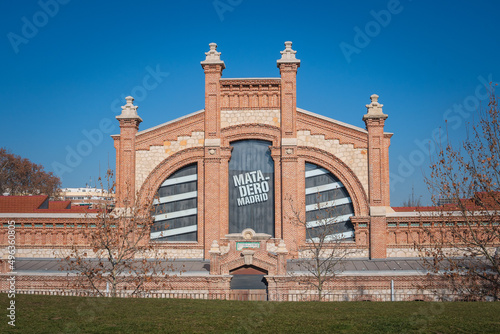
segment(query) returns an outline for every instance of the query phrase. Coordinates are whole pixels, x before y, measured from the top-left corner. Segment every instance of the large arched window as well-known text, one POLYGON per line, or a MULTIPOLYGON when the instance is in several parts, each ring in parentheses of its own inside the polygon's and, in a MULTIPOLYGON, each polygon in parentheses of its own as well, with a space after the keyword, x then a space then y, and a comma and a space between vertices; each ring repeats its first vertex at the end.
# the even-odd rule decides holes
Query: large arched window
POLYGON ((350 241, 354 240, 354 229, 350 219, 354 214, 354 210, 350 196, 343 184, 332 173, 325 169, 314 164, 305 163, 305 172, 306 238, 309 241, 313 240, 318 241, 322 239, 325 241, 350 241))
POLYGON ((197 189, 197 182, 198 178, 197 171, 197 165, 193 164, 179 169, 164 181, 158 190, 157 195, 154 201, 154 214, 153 212, 154 221, 150 238, 153 240, 170 241, 197 241, 197 198, 198 194, 197 189))

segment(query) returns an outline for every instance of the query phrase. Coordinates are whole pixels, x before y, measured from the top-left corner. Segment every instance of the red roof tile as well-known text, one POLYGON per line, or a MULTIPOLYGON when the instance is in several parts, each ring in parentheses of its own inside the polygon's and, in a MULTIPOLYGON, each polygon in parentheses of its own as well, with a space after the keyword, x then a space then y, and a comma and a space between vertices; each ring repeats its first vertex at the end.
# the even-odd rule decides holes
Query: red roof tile
POLYGON ((44 195, 38 196, 0 196, 0 213, 26 213, 33 212, 41 206, 44 202, 48 200, 48 196, 44 195))
POLYGON ((397 212, 412 212, 435 211, 455 211, 468 210, 472 211, 477 210, 479 211, 484 210, 499 210, 500 196, 500 192, 476 192, 473 198, 467 199, 460 199, 458 203, 448 203, 441 206, 432 206, 410 207, 391 207, 397 212))
POLYGON ((97 212, 97 210, 90 210, 86 207, 75 206, 71 207, 71 201, 49 201, 47 195, 40 195, 38 196, 0 196, 0 213, 86 213, 97 212))
POLYGON ((49 210, 70 209, 71 209, 71 201, 69 200, 66 201, 49 201, 49 210))

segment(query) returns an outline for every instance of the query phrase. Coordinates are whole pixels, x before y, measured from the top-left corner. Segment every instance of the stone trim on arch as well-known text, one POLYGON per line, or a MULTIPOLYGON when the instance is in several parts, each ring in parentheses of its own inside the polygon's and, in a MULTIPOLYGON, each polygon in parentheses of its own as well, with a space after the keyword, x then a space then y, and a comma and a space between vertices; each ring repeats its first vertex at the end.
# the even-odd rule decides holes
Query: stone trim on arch
POLYGON ((204 131, 192 131, 188 136, 170 134, 169 136, 174 136, 176 140, 164 140, 168 138, 164 136, 164 138, 160 145, 151 145, 144 149, 138 148, 136 145, 136 155, 135 180, 137 189, 139 189, 147 176, 151 173, 153 169, 165 159, 170 156, 174 155, 176 153, 191 147, 204 147, 204 131))
MULTIPOLYGON (((197 147, 193 148, 189 148, 176 153, 164 160, 154 168, 144 181, 138 194, 137 203, 140 205, 151 203, 162 182, 177 170, 183 167, 194 163, 198 163, 198 184, 204 185, 203 161, 204 155, 204 147, 197 147)), ((198 207, 199 217, 203 217, 203 195, 204 187, 199 187, 198 192, 198 207)))
POLYGON ((222 146, 229 147, 231 142, 235 141, 251 139, 255 139, 264 140, 272 142, 272 146, 280 146, 280 128, 266 124, 248 123, 246 124, 241 124, 227 128, 222 129, 221 133, 222 141, 222 146))
MULTIPOLYGON (((268 275, 277 275, 277 267, 275 261, 269 256, 264 256, 269 259, 261 259, 262 254, 257 254, 253 259, 252 265, 268 272, 268 275)), ((221 268, 221 275, 229 275, 230 271, 245 265, 245 261, 243 257, 238 257, 238 258, 225 262, 223 258, 221 268)))
POLYGON ((349 193, 353 203, 355 214, 357 216, 369 216, 369 211, 368 196, 365 191, 361 182, 354 172, 341 160, 332 154, 323 150, 315 148, 299 146, 297 149, 297 156, 305 161, 303 162, 311 162, 328 170, 340 180, 344 185, 349 193))
POLYGON ((330 138, 325 135, 327 134, 314 134, 309 130, 299 130, 297 133, 297 138, 298 146, 306 146, 321 149, 331 153, 348 165, 357 175, 366 191, 368 191, 369 186, 368 175, 368 148, 355 145, 355 142, 345 142, 346 139, 342 141, 338 138, 330 138))

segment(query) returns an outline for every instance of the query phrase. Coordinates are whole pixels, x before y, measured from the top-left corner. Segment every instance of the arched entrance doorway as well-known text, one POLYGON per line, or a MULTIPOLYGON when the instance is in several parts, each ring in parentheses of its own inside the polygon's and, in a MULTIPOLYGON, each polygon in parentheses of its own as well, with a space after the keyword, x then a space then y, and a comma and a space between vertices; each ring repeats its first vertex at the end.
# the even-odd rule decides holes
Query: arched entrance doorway
POLYGON ((268 284, 265 276, 269 273, 262 269, 252 265, 244 265, 230 271, 230 275, 233 275, 230 283, 231 295, 233 299, 240 300, 268 301, 268 284))

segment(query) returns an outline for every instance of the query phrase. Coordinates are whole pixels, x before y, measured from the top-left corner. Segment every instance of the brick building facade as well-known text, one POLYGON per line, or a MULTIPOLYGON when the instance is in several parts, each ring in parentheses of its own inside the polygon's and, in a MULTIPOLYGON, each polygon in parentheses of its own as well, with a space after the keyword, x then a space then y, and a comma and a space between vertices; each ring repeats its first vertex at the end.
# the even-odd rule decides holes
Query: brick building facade
MULTIPOLYGON (((391 281, 407 292, 418 293, 419 285, 424 279, 422 266, 414 263, 419 256, 413 245, 423 240, 423 224, 431 224, 432 218, 423 219, 418 212, 391 209, 389 185, 389 147, 392 134, 384 131, 386 118, 376 94, 372 95, 363 116, 364 128, 343 123, 297 107, 297 72, 300 66, 291 42, 286 42, 277 65, 281 77, 271 78, 223 78, 224 63, 215 43, 210 44, 210 48, 201 64, 205 74, 205 109, 139 132, 141 120, 132 97, 128 97, 119 117, 120 134, 112 136, 116 150, 116 207, 121 207, 152 202, 156 208, 150 242, 167 254, 168 258, 204 265, 194 274, 172 278, 171 290, 206 293, 228 291, 238 270, 252 268, 266 277, 270 299, 282 300, 284 295, 301 289, 289 274, 292 261, 307 257, 308 240, 318 223, 318 209, 333 208, 332 224, 337 226, 329 237, 350 251, 352 266, 328 288, 357 291, 361 288, 373 295, 389 291, 391 281), (301 227, 295 223, 296 211, 305 225, 301 227)), ((18 257, 27 259, 38 258, 48 264, 51 258, 60 256, 58 250, 75 243, 85 247, 79 235, 84 233, 85 225, 82 213, 1 213, 4 232, 0 241, 2 247, 7 245, 7 221, 16 220, 18 257)), ((26 289, 34 285, 52 289, 62 285, 63 278, 55 274, 42 276, 32 273, 20 280, 26 289)))
MULTIPOLYGON (((296 107, 296 76, 300 63, 291 47, 291 42, 286 42, 277 65, 281 76, 277 78, 221 78, 225 65, 214 43, 210 44, 210 50, 201 64, 205 74, 205 109, 149 129, 139 131, 140 118, 132 97, 128 97, 121 115, 117 117, 121 130, 120 135, 113 136, 117 153, 117 206, 124 202, 130 203, 134 198, 125 195, 125 188, 130 195, 137 191, 139 200, 145 202, 152 201, 155 193, 169 177, 186 166, 196 165, 197 185, 191 192, 198 202, 195 209, 197 217, 190 229, 172 224, 165 231, 164 243, 171 249, 191 247, 200 258, 209 259, 214 240, 221 248, 230 245, 228 236, 231 232, 242 232, 244 227, 255 229, 250 221, 238 231, 233 231, 230 210, 236 199, 230 197, 231 190, 235 185, 229 171, 235 142, 242 146, 263 143, 272 162, 270 174, 273 178, 272 208, 264 214, 275 216, 271 221, 269 248, 275 248, 283 239, 290 257, 298 257, 298 251, 306 242, 305 233, 291 223, 291 203, 298 207, 305 207, 307 191, 311 192, 311 188, 306 189, 306 164, 311 164, 338 179, 352 203, 352 222, 361 219, 371 228, 346 242, 370 258, 386 258, 386 212, 393 212, 390 205, 388 162, 391 133, 384 132, 385 115, 376 95, 371 96, 371 103, 366 105, 367 111, 363 118, 367 129, 349 125, 296 107), (194 237, 176 242, 171 239, 176 228, 181 236, 184 231, 196 232, 194 237)), ((188 209, 173 212, 194 213, 188 209)), ((238 166, 244 171, 248 166, 238 166)), ((180 195, 172 192, 170 196, 180 195)))

